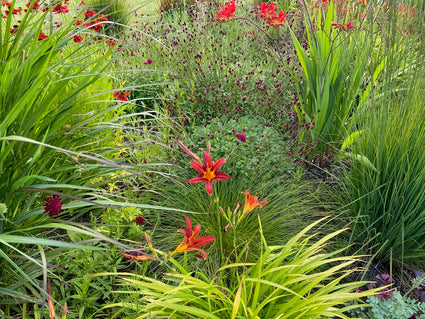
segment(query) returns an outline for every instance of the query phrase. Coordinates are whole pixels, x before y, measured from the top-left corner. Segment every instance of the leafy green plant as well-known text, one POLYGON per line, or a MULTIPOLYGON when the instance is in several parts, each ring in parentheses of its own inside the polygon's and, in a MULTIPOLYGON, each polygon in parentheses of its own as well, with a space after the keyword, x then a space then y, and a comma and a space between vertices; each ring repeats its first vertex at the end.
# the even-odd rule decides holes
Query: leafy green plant
MULTIPOLYGON (((243 262, 222 266, 213 277, 200 272, 188 273, 183 266, 172 260, 171 267, 176 269, 167 274, 163 281, 129 273, 117 273, 123 280, 123 285, 133 290, 129 292, 129 300, 107 306, 133 310, 134 314, 126 318, 146 318, 161 316, 179 318, 294 318, 304 317, 313 318, 329 317, 348 318, 343 311, 360 306, 346 306, 345 303, 372 294, 376 291, 356 293, 353 291, 366 282, 342 282, 356 269, 348 269, 358 259, 353 256, 339 257, 337 252, 327 252, 326 247, 331 239, 344 230, 333 233, 318 239, 316 235, 306 234, 321 221, 317 221, 306 228, 282 246, 268 246, 262 238, 264 247, 260 256, 252 263, 243 262)), ((110 274, 98 274, 102 276, 110 274)))
POLYGON ((244 116, 234 119, 213 119, 210 123, 200 126, 190 127, 191 132, 185 134, 181 134, 179 138, 197 154, 201 154, 205 147, 207 141, 211 141, 214 148, 214 153, 218 157, 226 157, 227 172, 236 179, 241 175, 246 177, 259 167, 268 167, 273 170, 276 174, 284 174, 293 170, 293 166, 291 162, 290 151, 291 143, 288 136, 284 135, 270 124, 250 116, 244 116))
MULTIPOLYGON (((387 70, 386 81, 383 85, 385 90, 381 100, 377 105, 377 110, 371 114, 365 126, 364 132, 351 147, 352 152, 369 159, 373 166, 365 165, 359 161, 354 160, 350 162, 350 169, 346 174, 347 190, 347 198, 345 199, 354 222, 353 231, 351 240, 383 262, 393 262, 402 264, 422 259, 425 240, 422 223, 424 214, 425 196, 422 186, 425 180, 424 161, 421 142, 423 138, 425 121, 421 115, 423 111, 424 81, 416 75, 418 71, 407 68, 403 73, 394 73, 394 69, 387 70), (402 83, 399 90, 393 90, 392 84, 396 79, 402 83)), ((394 58, 395 68, 406 63, 415 63, 419 70, 423 70, 423 50, 416 51, 417 57, 413 56, 407 47, 394 58)))
POLYGON ((294 105, 300 126, 304 129, 300 132, 299 140, 309 158, 313 160, 316 158, 320 166, 339 151, 345 138, 350 135, 355 127, 354 119, 357 115, 362 114, 379 75, 384 67, 386 59, 382 57, 378 64, 371 55, 372 51, 376 50, 376 44, 373 34, 374 25, 370 17, 371 22, 367 30, 358 20, 339 24, 335 22, 336 16, 334 2, 330 1, 329 4, 323 4, 324 7, 317 11, 317 17, 312 17, 304 1, 306 10, 305 17, 308 46, 306 50, 291 30, 292 38, 304 75, 304 79, 298 79, 301 105, 294 105))

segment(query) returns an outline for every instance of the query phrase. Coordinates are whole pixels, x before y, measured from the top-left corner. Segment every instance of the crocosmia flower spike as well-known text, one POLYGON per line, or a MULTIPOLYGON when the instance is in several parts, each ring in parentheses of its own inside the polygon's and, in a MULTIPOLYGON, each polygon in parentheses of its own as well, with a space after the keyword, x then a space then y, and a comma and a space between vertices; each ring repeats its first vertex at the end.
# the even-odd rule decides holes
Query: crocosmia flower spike
POLYGON ((194 255, 199 258, 206 259, 208 254, 203 250, 198 248, 205 245, 215 240, 215 237, 211 236, 205 236, 197 238, 200 232, 201 227, 198 223, 192 230, 192 224, 190 218, 185 215, 186 229, 180 229, 177 231, 185 235, 182 241, 177 248, 173 251, 171 255, 173 255, 176 253, 188 251, 198 251, 202 253, 202 255, 194 255))
POLYGON ((233 16, 234 13, 236 9, 235 0, 230 1, 232 2, 228 2, 223 5, 222 4, 222 9, 221 11, 217 11, 217 20, 219 21, 223 21, 230 20, 233 16))

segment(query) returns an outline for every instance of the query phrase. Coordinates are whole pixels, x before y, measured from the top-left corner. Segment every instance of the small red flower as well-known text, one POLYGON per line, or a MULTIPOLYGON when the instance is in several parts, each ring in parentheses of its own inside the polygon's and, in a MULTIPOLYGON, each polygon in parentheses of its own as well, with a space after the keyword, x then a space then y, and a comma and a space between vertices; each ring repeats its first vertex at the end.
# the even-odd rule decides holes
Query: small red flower
POLYGON ((233 16, 235 11, 237 8, 235 4, 235 0, 230 1, 232 2, 228 2, 223 5, 222 4, 222 9, 221 11, 217 11, 217 20, 220 21, 230 20, 233 16))
POLYGON ((149 59, 143 62, 143 64, 148 65, 153 63, 153 62, 149 57, 149 59))
POLYGON ((113 93, 113 97, 117 99, 115 100, 121 101, 129 102, 127 101, 129 101, 128 97, 130 94, 129 92, 125 91, 118 91, 113 93))
POLYGON ((65 5, 59 4, 54 7, 53 6, 52 12, 55 13, 68 13, 69 11, 68 7, 65 5))
POLYGON ((61 199, 58 195, 54 195, 50 197, 46 199, 45 198, 45 203, 44 205, 45 209, 45 213, 48 213, 49 216, 55 216, 60 214, 62 205, 61 199))
POLYGON ((211 236, 205 236, 197 238, 202 227, 198 224, 192 230, 192 226, 190 218, 185 215, 186 229, 180 229, 177 231, 185 235, 182 241, 177 248, 173 251, 171 255, 174 255, 175 253, 189 251, 198 251, 202 253, 202 255, 195 255, 195 257, 206 259, 207 255, 205 251, 199 248, 200 247, 205 245, 215 240, 215 237, 211 236))
POLYGON ((77 43, 82 42, 83 41, 83 37, 78 35, 77 35, 73 37, 73 41, 77 43))
POLYGON ((76 20, 75 23, 75 25, 82 25, 83 23, 84 22, 80 20, 76 20))
POLYGON ((43 31, 41 31, 38 37, 39 42, 40 41, 45 39, 49 37, 50 36, 46 35, 43 31))
POLYGON ((139 225, 143 225, 145 222, 145 218, 142 216, 137 216, 135 219, 136 224, 139 225))
POLYGON ((116 44, 117 43, 113 40, 109 40, 106 44, 110 46, 115 46, 116 44))
MULTIPOLYGON (((38 2, 37 1, 35 2, 34 3, 31 9, 33 11, 37 10, 39 7, 40 6, 38 2)), ((28 2, 25 6, 28 8, 30 8, 31 4, 31 2, 28 2)))
POLYGON ((86 19, 87 19, 96 15, 96 13, 92 10, 91 9, 87 10, 87 11, 83 13, 86 19))

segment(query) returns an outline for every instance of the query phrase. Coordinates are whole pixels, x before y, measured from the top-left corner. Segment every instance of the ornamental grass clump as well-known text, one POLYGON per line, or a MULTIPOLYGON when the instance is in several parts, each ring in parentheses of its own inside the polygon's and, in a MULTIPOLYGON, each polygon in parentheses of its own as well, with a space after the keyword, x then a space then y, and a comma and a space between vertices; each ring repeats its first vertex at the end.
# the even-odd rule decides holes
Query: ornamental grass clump
MULTIPOLYGON (((347 310, 363 306, 360 304, 350 305, 348 303, 373 294, 380 288, 357 293, 356 289, 367 283, 359 281, 347 281, 349 275, 357 271, 352 266, 357 260, 355 256, 338 257, 338 252, 328 252, 326 248, 332 239, 346 229, 329 234, 317 240, 317 234, 309 235, 307 234, 322 221, 316 221, 286 243, 278 246, 270 246, 262 239, 263 250, 260 256, 252 262, 233 263, 220 267, 214 275, 208 275, 201 271, 190 273, 181 265, 174 261, 173 266, 162 280, 126 273, 114 273, 122 278, 122 283, 127 289, 129 295, 128 300, 106 306, 133 313, 129 317, 146 318, 158 317, 177 318, 308 318, 349 318, 344 314, 347 310)), ((96 275, 99 276, 112 275, 109 273, 96 275)))

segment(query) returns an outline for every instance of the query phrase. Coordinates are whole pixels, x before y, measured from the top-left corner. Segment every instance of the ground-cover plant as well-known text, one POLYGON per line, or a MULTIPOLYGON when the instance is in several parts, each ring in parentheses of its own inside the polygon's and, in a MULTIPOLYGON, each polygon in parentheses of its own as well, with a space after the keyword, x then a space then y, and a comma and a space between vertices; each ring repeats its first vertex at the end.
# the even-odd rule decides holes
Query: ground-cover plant
MULTIPOLYGON (((135 275, 131 273, 117 273, 123 280, 123 285, 128 288, 129 296, 126 300, 107 307, 119 307, 128 311, 131 310, 135 313, 125 318, 147 318, 159 316, 178 318, 296 318, 303 317, 312 318, 329 317, 348 318, 343 312, 361 305, 347 306, 346 303, 364 296, 373 294, 376 290, 357 293, 354 290, 366 282, 342 282, 348 275, 357 270, 348 268, 356 261, 356 257, 338 257, 336 252, 327 252, 326 247, 331 239, 344 230, 337 231, 313 242, 312 241, 318 234, 307 235, 320 221, 309 226, 281 246, 269 246, 262 237, 263 250, 260 256, 252 262, 241 262, 222 266, 213 277, 202 272, 190 273, 181 265, 170 258, 171 271, 161 280, 135 275)), ((111 274, 98 274, 102 276, 111 274)))

